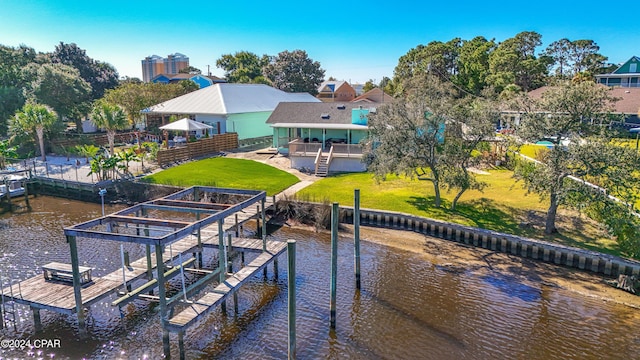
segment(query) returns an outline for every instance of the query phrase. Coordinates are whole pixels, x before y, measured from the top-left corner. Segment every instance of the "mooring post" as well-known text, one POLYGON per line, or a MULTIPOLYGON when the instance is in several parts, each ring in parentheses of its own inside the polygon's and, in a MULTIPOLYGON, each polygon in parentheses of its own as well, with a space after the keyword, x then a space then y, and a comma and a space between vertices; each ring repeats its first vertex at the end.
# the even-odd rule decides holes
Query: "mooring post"
POLYGON ((28 184, 28 183, 26 180, 23 184, 24 190, 24 196, 27 208, 30 209, 31 209, 29 201, 28 184))
POLYGON ((261 203, 262 210, 261 214, 262 222, 262 235, 263 247, 263 251, 266 251, 266 237, 267 233, 266 224, 266 210, 265 208, 266 198, 262 198, 261 203))
MULTIPOLYGON (((197 239, 198 249, 196 263, 196 267, 198 268, 202 268, 202 252, 203 250, 201 238, 201 231, 200 227, 198 227, 197 232, 197 239)), ((196 220, 199 221, 200 219, 200 212, 196 212, 196 220)))
MULTIPOLYGON (((226 279, 226 275, 225 271, 226 267, 225 261, 226 261, 224 254, 224 232, 223 227, 224 219, 218 219, 218 245, 219 251, 218 258, 219 262, 218 266, 219 272, 219 283, 222 284, 226 279)), ((223 300, 221 304, 221 309, 224 314, 226 314, 226 301, 223 300)))
POLYGON ((331 214, 331 271, 330 294, 330 328, 335 330, 336 326, 336 296, 337 274, 337 255, 338 246, 337 248, 338 234, 338 220, 339 204, 333 202, 331 214))
POLYGON ((239 237, 240 229, 239 230, 238 219, 238 214, 236 213, 234 214, 235 220, 235 229, 236 237, 239 237))
POLYGON ((36 332, 41 332, 42 330, 42 326, 40 313, 40 309, 33 306, 31 306, 32 312, 33 312, 34 324, 34 328, 36 332))
POLYGON ((294 360, 296 357, 296 290, 295 286, 296 282, 296 240, 288 240, 287 245, 288 269, 288 346, 288 360, 294 360))
POLYGON ((273 213, 271 213, 275 216, 277 213, 277 206, 276 195, 274 195, 272 196, 273 206, 273 213))
POLYGON ((227 264, 228 262, 227 271, 228 273, 232 273, 233 272, 232 265, 231 257, 232 245, 232 235, 230 232, 227 237, 227 252, 226 250, 227 258, 227 264))
POLYGON ((74 292, 74 296, 76 304, 76 312, 78 319, 79 332, 83 337, 86 333, 84 313, 82 304, 81 285, 79 269, 79 264, 76 240, 76 237, 68 235, 66 237, 68 244, 69 242, 72 270, 74 292))
POLYGON ((9 187, 10 185, 8 180, 5 180, 4 182, 6 191, 5 195, 10 211, 14 210, 13 209, 10 193, 10 189, 9 187))
POLYGON ((184 332, 180 331, 178 334, 178 340, 179 354, 180 360, 185 360, 186 358, 184 344, 184 332))
MULTIPOLYGON (((260 236, 260 216, 257 216, 256 221, 257 221, 256 226, 256 232, 257 236, 260 236)), ((257 211, 256 215, 259 215, 260 213, 260 207, 259 204, 256 208, 257 210, 255 211, 257 211)))
POLYGON ((170 359, 170 351, 169 332, 166 328, 166 320, 167 311, 166 294, 164 274, 164 266, 162 246, 158 242, 154 245, 156 254, 158 292, 160 309, 160 314, 163 337, 163 350, 166 359, 170 359))
POLYGON ((360 259, 360 189, 354 189, 354 215, 353 219, 354 229, 354 258, 356 286, 357 291, 361 289, 361 282, 360 259))

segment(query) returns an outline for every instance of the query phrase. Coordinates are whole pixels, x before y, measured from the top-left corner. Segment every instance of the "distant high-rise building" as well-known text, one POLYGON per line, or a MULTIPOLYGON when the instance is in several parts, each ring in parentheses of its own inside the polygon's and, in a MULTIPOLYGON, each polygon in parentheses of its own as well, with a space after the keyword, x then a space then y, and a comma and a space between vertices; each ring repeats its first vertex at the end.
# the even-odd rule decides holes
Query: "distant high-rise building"
POLYGON ((160 74, 178 74, 180 70, 189 66, 189 58, 185 55, 180 53, 176 53, 167 56, 167 58, 163 58, 157 55, 149 56, 142 60, 143 82, 149 82, 156 76, 160 74))

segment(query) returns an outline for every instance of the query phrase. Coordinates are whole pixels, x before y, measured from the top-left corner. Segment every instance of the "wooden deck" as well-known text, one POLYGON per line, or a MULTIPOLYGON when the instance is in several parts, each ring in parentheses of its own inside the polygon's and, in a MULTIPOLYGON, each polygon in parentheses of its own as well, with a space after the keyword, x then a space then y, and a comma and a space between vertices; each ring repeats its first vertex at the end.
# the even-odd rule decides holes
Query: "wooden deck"
MULTIPOLYGON (((262 253, 255 259, 237 272, 228 277, 224 282, 220 284, 213 290, 205 294, 186 308, 174 316, 170 318, 166 326, 169 331, 178 332, 183 332, 185 328, 196 322, 222 303, 230 295, 236 291, 252 276, 264 268, 287 249, 287 242, 268 241, 267 246, 267 251, 262 253)), ((263 244, 260 241, 260 252, 263 244)))
MULTIPOLYGON (((68 314, 75 313, 76 309, 73 284, 67 282, 47 281, 42 274, 4 288, 1 293, 5 300, 37 308, 68 314), (13 293, 13 299, 9 294, 13 293)), ((123 270, 119 269, 101 277, 93 277, 92 281, 82 286, 81 293, 83 306, 88 306, 123 288, 123 270)), ((198 245, 196 236, 190 235, 165 247, 163 258, 167 262, 174 261, 178 258, 180 253, 187 254, 195 251, 198 245)), ((147 272, 147 259, 144 257, 130 263, 125 269, 125 279, 127 284, 145 277, 147 272)), ((217 222, 201 230, 201 238, 203 247, 218 248, 218 227, 217 222)), ((238 250, 242 249, 246 251, 262 251, 262 239, 243 239, 234 237, 232 246, 238 250)), ((257 215, 257 208, 247 208, 236 213, 238 217, 238 225, 240 226, 257 215)), ((233 229, 236 224, 234 215, 225 218, 223 228, 226 232, 233 229)), ((152 271, 156 269, 156 256, 151 256, 152 271)), ((272 205, 272 200, 268 197, 265 202, 266 209, 272 205)))

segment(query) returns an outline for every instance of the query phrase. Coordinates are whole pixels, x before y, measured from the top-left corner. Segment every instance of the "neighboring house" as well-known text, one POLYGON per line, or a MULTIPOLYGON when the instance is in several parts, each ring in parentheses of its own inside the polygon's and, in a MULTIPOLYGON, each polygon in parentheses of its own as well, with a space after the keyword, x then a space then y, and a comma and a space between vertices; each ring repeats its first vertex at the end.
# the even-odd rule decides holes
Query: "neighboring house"
POLYGON ((178 82, 182 80, 190 80, 200 87, 198 88, 203 88, 212 85, 216 83, 223 83, 227 80, 214 76, 210 76, 198 74, 193 74, 181 73, 179 74, 160 74, 151 79, 151 82, 156 83, 163 83, 165 84, 178 82))
POLYGON ((382 89, 378 88, 373 88, 367 92, 353 99, 352 102, 371 103, 375 103, 379 104, 392 102, 394 98, 385 93, 382 89))
POLYGON ((607 86, 618 87, 640 87, 640 58, 633 56, 611 74, 606 74, 596 75, 596 82, 607 86))
POLYGON ((263 84, 218 83, 150 107, 142 111, 147 117, 147 125, 149 129, 167 124, 169 116, 190 117, 196 120, 214 126, 213 133, 218 134, 229 132, 237 132, 239 140, 271 136, 273 131, 265 122, 279 103, 284 102, 321 102, 308 93, 288 93, 263 84))
POLYGON ((318 88, 318 93, 317 98, 324 102, 348 102, 352 100, 356 97, 356 91, 347 82, 343 81, 323 81, 318 88))
POLYGON ((268 119, 266 123, 273 128, 273 137, 274 145, 280 152, 288 153, 292 168, 310 170, 321 176, 325 175, 330 172, 345 172, 366 171, 365 165, 362 161, 362 150, 359 142, 367 136, 368 130, 367 120, 369 112, 376 112, 375 108, 364 107, 356 103, 298 103, 293 102, 279 104, 268 119))
MULTIPOLYGON (((624 118, 622 125, 627 128, 640 126, 640 120, 638 117, 638 112, 640 109, 640 88, 618 87, 614 87, 609 89, 611 97, 619 99, 614 104, 613 114, 622 114, 624 118)), ((515 127, 519 124, 521 117, 520 113, 513 111, 503 111, 501 123, 496 125, 500 129, 507 129, 515 127)), ((543 93, 551 87, 545 86, 528 92, 528 96, 534 99, 540 99, 543 93)))

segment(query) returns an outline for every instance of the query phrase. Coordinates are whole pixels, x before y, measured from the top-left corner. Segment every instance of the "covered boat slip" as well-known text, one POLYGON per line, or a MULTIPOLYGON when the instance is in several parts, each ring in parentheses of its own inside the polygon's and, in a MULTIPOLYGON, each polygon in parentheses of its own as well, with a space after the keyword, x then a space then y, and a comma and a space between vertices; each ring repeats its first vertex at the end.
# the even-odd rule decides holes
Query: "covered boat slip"
POLYGON ((80 329, 84 328, 84 308, 120 290, 125 294, 111 304, 121 306, 137 298, 149 298, 159 302, 163 327, 166 322, 167 307, 175 302, 166 297, 164 284, 166 280, 186 271, 185 266, 195 266, 190 270, 205 275, 188 289, 183 286, 185 295, 194 292, 213 280, 224 282, 228 273, 219 269, 225 269, 228 253, 224 248, 231 243, 235 251, 247 251, 268 254, 271 260, 282 252, 276 242, 266 241, 265 208, 271 205, 267 200, 265 192, 207 187, 192 187, 165 197, 139 204, 117 212, 63 229, 70 247, 71 262, 69 279, 46 279, 42 274, 2 289, 3 300, 31 306, 34 311, 34 321, 39 322, 39 308, 64 313, 77 313, 80 329), (129 263, 122 254, 123 267, 109 274, 99 277, 93 276, 88 283, 82 276, 88 269, 79 266, 77 238, 88 238, 140 244, 146 247, 146 257, 129 263), (225 232, 240 228, 245 222, 256 216, 261 221, 262 239, 244 239, 240 237, 224 239, 225 232), (212 270, 200 269, 204 247, 218 248, 218 269, 212 270), (133 282, 142 279, 148 280, 137 289, 127 291, 133 282), (142 292, 158 288, 158 296, 152 298, 142 292), (165 265, 158 270, 157 264, 166 264, 169 260, 174 266, 165 265), (195 255, 182 258, 184 253, 195 255), (279 250, 274 252, 274 246, 279 250))

